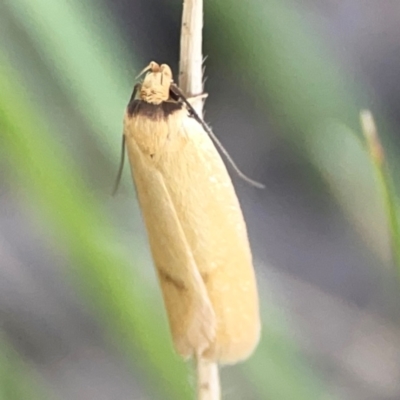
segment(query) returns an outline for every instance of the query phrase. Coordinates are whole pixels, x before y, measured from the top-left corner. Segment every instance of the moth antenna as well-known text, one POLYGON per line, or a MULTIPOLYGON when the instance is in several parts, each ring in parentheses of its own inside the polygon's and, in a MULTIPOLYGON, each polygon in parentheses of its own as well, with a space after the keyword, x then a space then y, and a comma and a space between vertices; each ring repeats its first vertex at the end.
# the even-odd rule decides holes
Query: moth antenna
POLYGON ((153 71, 154 72, 158 70, 159 69, 159 65, 156 62, 152 61, 151 61, 148 66, 145 67, 135 78, 135 80, 139 79, 142 75, 149 71, 153 71))
POLYGON ((207 125, 203 122, 202 125, 203 127, 219 148, 240 178, 241 178, 245 181, 253 186, 258 188, 263 190, 266 186, 263 184, 259 182, 252 179, 242 172, 236 164, 228 152, 216 136, 207 125))
POLYGON ((265 185, 259 182, 252 179, 242 172, 219 140, 209 127, 204 121, 197 113, 178 86, 174 82, 171 86, 171 90, 182 99, 182 100, 197 121, 201 124, 203 128, 211 138, 216 144, 220 150, 224 155, 235 171, 243 180, 256 187, 261 189, 265 189, 265 185))
POLYGON ((125 155, 125 135, 123 135, 122 138, 122 148, 120 160, 120 163, 117 175, 115 182, 114 187, 112 194, 114 197, 118 189, 121 179, 124 165, 125 155))
MULTIPOLYGON (((122 140, 122 147, 120 159, 120 163, 112 194, 114 197, 117 191, 121 180, 124 165, 125 155, 125 136, 123 133, 122 140)), ((137 83, 134 87, 130 100, 128 104, 128 108, 131 102, 135 100, 137 93, 139 90, 141 86, 141 84, 137 83)), ((144 73, 153 67, 154 62, 151 62, 148 67, 147 67, 142 71, 140 75, 144 73)))

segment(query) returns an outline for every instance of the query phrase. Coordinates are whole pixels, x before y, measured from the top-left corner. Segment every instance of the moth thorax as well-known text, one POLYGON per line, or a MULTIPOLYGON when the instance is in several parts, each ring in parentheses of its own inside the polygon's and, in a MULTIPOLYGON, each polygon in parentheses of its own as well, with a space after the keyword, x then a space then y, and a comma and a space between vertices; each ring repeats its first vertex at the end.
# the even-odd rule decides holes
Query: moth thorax
POLYGON ((140 93, 140 97, 143 101, 154 104, 159 104, 163 102, 168 100, 169 96, 169 85, 167 86, 160 85, 147 87, 143 84, 140 93))

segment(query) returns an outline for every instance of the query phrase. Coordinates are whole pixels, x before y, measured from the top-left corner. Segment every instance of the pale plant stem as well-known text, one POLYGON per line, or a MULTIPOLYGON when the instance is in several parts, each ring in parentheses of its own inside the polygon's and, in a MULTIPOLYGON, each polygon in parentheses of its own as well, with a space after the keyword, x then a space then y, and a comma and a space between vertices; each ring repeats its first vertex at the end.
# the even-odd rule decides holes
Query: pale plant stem
MULTIPOLYGON (((188 98, 203 94, 203 67, 202 44, 203 12, 203 0, 184 0, 183 7, 181 32, 180 51, 179 80, 179 86, 188 98)), ((203 113, 203 99, 199 98, 192 103, 196 111, 201 116, 203 113)))
POLYGON ((220 390, 219 375, 218 366, 216 363, 208 361, 200 357, 196 358, 197 376, 197 395, 198 400, 220 400, 220 390))
MULTIPOLYGON (((193 98, 191 103, 196 112, 201 116, 203 115, 203 107, 204 97, 200 96, 203 92, 203 66, 202 43, 203 13, 203 0, 184 0, 183 7, 181 34, 180 51, 179 86, 188 98, 193 98)), ((202 358, 201 354, 196 356, 197 390, 197 400, 220 400, 220 387, 218 366, 217 363, 208 361, 202 358)))

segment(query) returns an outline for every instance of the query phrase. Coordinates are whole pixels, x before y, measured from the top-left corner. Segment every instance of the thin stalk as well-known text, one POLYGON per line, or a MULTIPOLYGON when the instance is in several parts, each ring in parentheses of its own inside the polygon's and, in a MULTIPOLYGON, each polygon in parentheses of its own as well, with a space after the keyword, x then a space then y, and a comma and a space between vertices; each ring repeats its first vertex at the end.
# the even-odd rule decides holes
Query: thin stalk
MULTIPOLYGON (((180 53, 179 87, 184 92, 187 97, 192 99, 191 103, 196 112, 201 116, 203 115, 203 104, 204 100, 203 91, 203 66, 202 43, 203 13, 203 0, 184 0, 183 7, 181 32, 180 53)), ((203 359, 201 355, 197 355, 195 360, 196 364, 197 378, 197 400, 220 400, 220 388, 218 364, 203 359)))
POLYGON ((203 66, 202 43, 203 13, 203 0, 184 0, 183 7, 180 46, 179 83, 180 88, 188 98, 194 98, 192 104, 199 116, 203 116, 203 97, 198 95, 203 94, 203 66))
POLYGON ((215 362, 210 362, 200 357, 196 357, 197 377, 197 398, 200 400, 220 400, 220 390, 219 375, 218 366, 215 362))

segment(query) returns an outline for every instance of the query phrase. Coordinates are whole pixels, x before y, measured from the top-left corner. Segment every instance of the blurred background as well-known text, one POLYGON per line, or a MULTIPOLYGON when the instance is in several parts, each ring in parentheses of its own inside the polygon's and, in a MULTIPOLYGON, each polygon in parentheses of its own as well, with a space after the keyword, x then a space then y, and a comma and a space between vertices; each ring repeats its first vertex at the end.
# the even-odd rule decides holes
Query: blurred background
MULTIPOLYGON (((370 107, 376 118, 394 185, 399 184, 396 173, 399 162, 400 86, 400 3, 395 0, 308 0, 300 2, 285 0, 205 0, 204 52, 207 100, 205 118, 243 172, 267 185, 267 190, 257 190, 231 173, 247 221, 262 302, 263 336, 255 354, 245 363, 221 369, 223 399, 310 400, 394 400, 400 398, 400 288, 390 250, 390 238, 383 197, 359 124, 359 110, 370 107)), ((174 352, 145 234, 128 168, 116 198, 110 195, 119 163, 123 113, 139 71, 152 60, 169 64, 177 73, 182 3, 178 0, 1 0, 0 11, 0 399, 36 399, 119 400, 126 399, 193 399, 195 381, 190 364, 184 364, 174 352)))

